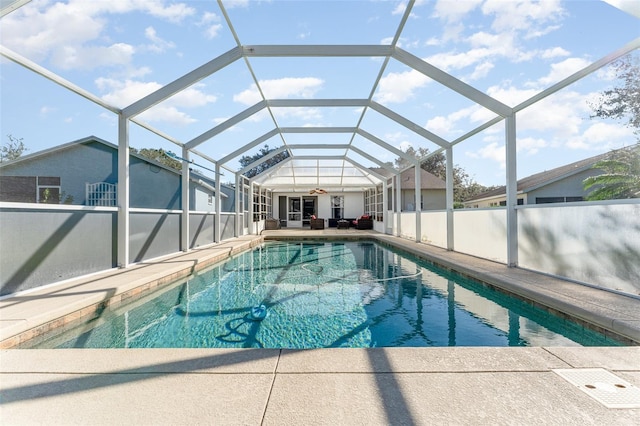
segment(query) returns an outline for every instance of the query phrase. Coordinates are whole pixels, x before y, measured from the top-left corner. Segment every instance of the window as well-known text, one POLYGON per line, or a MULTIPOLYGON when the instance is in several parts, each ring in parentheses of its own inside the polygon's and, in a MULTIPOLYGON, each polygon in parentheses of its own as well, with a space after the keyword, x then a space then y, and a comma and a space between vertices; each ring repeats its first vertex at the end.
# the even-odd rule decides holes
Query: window
POLYGON ((573 202, 583 201, 583 197, 579 196, 575 197, 566 197, 560 196, 558 197, 536 197, 536 204, 554 203, 558 203, 573 202))
POLYGON ((271 201, 272 191, 256 186, 254 186, 253 200, 254 206, 254 221, 262 220, 272 216, 272 208, 271 201))
POLYGON ((336 219, 340 219, 344 218, 344 196, 331 196, 331 210, 332 218, 336 219))
POLYGON ((382 186, 380 185, 374 189, 368 189, 364 194, 365 199, 364 202, 364 213, 369 215, 377 221, 383 221, 383 199, 382 186))
POLYGON ((60 204, 60 187, 46 186, 38 186, 38 203, 55 204, 60 204))
POLYGON ((60 177, 37 177, 37 203, 60 204, 61 198, 60 177))
POLYGON ((301 208, 301 201, 300 197, 289 197, 288 202, 289 200, 288 217, 288 221, 302 221, 301 208))
MULTIPOLYGON (((517 201, 517 205, 522 205, 524 204, 524 200, 522 198, 518 198, 517 201)), ((499 205, 502 206, 506 206, 506 200, 504 201, 500 201, 499 205)), ((496 205, 497 207, 497 204, 493 203, 492 202, 492 206, 496 205)))
POLYGON ((383 219, 383 190, 381 185, 376 187, 376 196, 375 217, 377 221, 382 221, 383 219))

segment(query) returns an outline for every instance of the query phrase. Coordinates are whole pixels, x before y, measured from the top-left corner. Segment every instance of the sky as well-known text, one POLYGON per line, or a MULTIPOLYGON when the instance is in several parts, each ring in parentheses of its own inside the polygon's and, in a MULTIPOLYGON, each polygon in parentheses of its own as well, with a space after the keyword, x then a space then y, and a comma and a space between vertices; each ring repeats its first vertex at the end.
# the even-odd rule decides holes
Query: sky
MULTIPOLYGON (((120 109, 240 45, 391 45, 407 6, 406 1, 376 0, 358 1, 222 0, 224 11, 216 1, 124 0, 72 0, 64 2, 34 0, 0 19, 0 39, 2 46, 120 109)), ((398 39, 397 46, 507 105, 515 106, 640 36, 640 2, 620 0, 603 1, 517 0, 416 1, 398 39)), ((262 100, 256 80, 266 99, 369 99, 378 103, 449 142, 494 118, 495 114, 398 61, 375 57, 249 57, 236 61, 141 114, 137 119, 184 144, 262 100)), ((606 66, 517 114, 517 176, 521 178, 637 142, 637 137, 623 123, 592 118, 591 105, 603 90, 622 84, 606 66)), ((0 61, 0 125, 3 144, 10 136, 23 139, 28 154, 93 135, 117 144, 117 116, 110 111, 3 57, 0 61)), ((198 151, 217 160, 279 126, 284 127, 353 127, 357 126, 397 148, 425 148, 433 153, 439 146, 373 110, 353 107, 266 108, 197 147, 198 151)), ((477 183, 497 186, 505 182, 505 125, 503 121, 454 146, 453 158, 477 183)), ((265 141, 270 146, 317 143, 351 144, 381 160, 394 162, 395 156, 361 136, 347 133, 288 133, 265 141)), ((180 154, 180 147, 132 123, 129 143, 136 148, 163 148, 180 154)), ((234 170, 239 168, 236 157, 225 165, 234 170)), ((353 155, 362 165, 375 166, 367 159, 353 155)), ((323 155, 344 154, 344 150, 327 150, 323 155)), ((298 150, 301 155, 315 155, 317 150, 298 150)))

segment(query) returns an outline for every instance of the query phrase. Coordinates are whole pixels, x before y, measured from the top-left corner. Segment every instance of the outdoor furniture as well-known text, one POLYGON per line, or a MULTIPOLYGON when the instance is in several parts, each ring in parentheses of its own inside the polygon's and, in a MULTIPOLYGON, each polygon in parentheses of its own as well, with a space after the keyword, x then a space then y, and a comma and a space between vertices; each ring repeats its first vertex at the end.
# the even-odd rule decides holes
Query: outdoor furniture
POLYGON ((313 229, 320 230, 324 229, 324 219, 320 218, 313 219, 313 218, 309 220, 310 224, 310 229, 315 230, 313 229))
POLYGON ((265 230, 275 230, 280 229, 280 221, 277 219, 272 218, 269 218, 265 219, 265 230))
POLYGON ((366 215, 364 215, 357 219, 353 222, 356 229, 361 230, 366 230, 373 229, 373 220, 370 216, 366 215))
POLYGON ((340 229, 348 229, 349 227, 349 221, 347 220, 342 219, 337 221, 337 228, 340 229))

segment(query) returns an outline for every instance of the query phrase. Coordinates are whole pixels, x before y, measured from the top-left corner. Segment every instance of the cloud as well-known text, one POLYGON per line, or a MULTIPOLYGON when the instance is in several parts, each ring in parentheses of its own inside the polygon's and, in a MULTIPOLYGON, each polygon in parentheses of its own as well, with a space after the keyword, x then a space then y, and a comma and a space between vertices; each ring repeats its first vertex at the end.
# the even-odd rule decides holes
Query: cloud
POLYGON ((469 124, 482 124, 492 119, 496 115, 485 108, 478 105, 472 105, 472 106, 456 111, 446 116, 437 116, 427 121, 425 128, 437 135, 444 138, 452 138, 457 137, 466 132, 470 131, 469 124), (460 122, 466 125, 463 129, 460 124, 460 122))
POLYGON ((131 61, 136 49, 130 45, 122 43, 117 43, 110 46, 73 46, 69 45, 55 50, 50 58, 53 65, 61 69, 69 70, 71 69, 88 70, 103 66, 127 66, 131 61))
MULTIPOLYGON (((401 15, 405 13, 407 6, 408 2, 406 1, 400 1, 392 11, 392 15, 401 15)), ((417 16, 415 13, 416 8, 426 4, 426 0, 416 0, 409 17, 416 18, 417 16)))
POLYGON ((399 2, 393 10, 392 13, 392 15, 399 15, 404 14, 405 11, 407 7, 407 2, 405 1, 401 1, 403 2, 399 2))
POLYGON ((544 59, 551 59, 556 57, 565 56, 569 56, 570 52, 566 51, 564 48, 560 47, 555 47, 553 48, 547 49, 541 52, 540 57, 544 59))
POLYGON ((42 116, 46 116, 53 112, 57 111, 57 108, 46 106, 42 106, 39 111, 42 116))
POLYGON ((144 33, 146 38, 152 43, 145 47, 150 51, 156 53, 161 53, 168 49, 171 49, 175 47, 175 43, 166 41, 159 37, 155 29, 151 26, 146 28, 144 33))
POLYGON ((588 127, 581 135, 577 135, 569 139, 566 146, 573 149, 599 150, 619 148, 627 143, 633 143, 635 138, 634 134, 632 129, 616 124, 601 122, 596 122, 588 127))
POLYGON ((399 145, 395 146, 399 149, 404 152, 406 152, 407 149, 413 146, 411 143, 411 142, 406 141, 402 141, 399 145))
POLYGON ((418 89, 425 86, 431 80, 423 74, 415 70, 395 73, 390 73, 381 78, 378 87, 377 92, 374 97, 377 102, 384 103, 402 103, 414 97, 414 92, 418 89))
POLYGON ((517 31, 525 34, 525 37, 535 34, 541 35, 547 32, 541 30, 541 26, 550 23, 554 23, 562 19, 566 13, 562 7, 560 0, 547 0, 543 1, 521 0, 512 0, 508 1, 498 0, 487 0, 482 6, 482 12, 486 15, 492 16, 494 20, 491 25, 492 29, 499 33, 517 31))
POLYGON ((579 58, 567 58, 566 60, 557 63, 551 64, 549 73, 545 76, 537 80, 535 84, 544 87, 549 86, 558 82, 580 70, 588 66, 591 63, 585 59, 579 58))
POLYGON ((221 19, 216 13, 209 12, 205 12, 203 16, 198 25, 205 28, 203 32, 207 39, 212 39, 217 37, 224 26, 220 23, 221 19))
POLYGON ((135 49, 126 43, 117 43, 103 44, 110 39, 105 34, 109 23, 108 16, 137 11, 174 23, 178 23, 195 13, 195 9, 183 3, 176 3, 165 5, 165 1, 119 0, 114 2, 102 1, 71 0, 67 3, 51 3, 44 1, 35 1, 25 5, 2 19, 2 36, 4 45, 37 62, 50 58, 55 66, 65 69, 77 68, 86 69, 107 65, 121 65, 130 61, 135 49), (70 60, 63 59, 68 54, 72 55, 70 60))
MULTIPOLYGON (((526 131, 544 132, 549 131, 560 137, 567 137, 577 134, 586 116, 591 112, 586 101, 593 96, 589 94, 582 94, 575 91, 563 90, 541 100, 529 107, 517 113, 516 121, 519 132, 526 131)), ((513 87, 491 87, 488 91, 489 95, 508 105, 515 106, 537 94, 539 90, 531 89, 520 89, 513 87)))
POLYGON ((307 122, 313 120, 321 122, 324 117, 320 109, 316 108, 302 107, 284 107, 282 108, 274 108, 273 111, 275 116, 277 120, 283 119, 292 118, 298 119, 307 122))
MULTIPOLYGON (((198 121, 178 108, 195 108, 204 106, 217 101, 215 96, 202 92, 203 84, 197 84, 186 89, 139 115, 143 121, 154 122, 163 121, 171 124, 184 125, 198 121)), ((161 84, 154 82, 145 82, 130 80, 120 80, 105 78, 100 78, 95 81, 98 88, 105 93, 101 98, 108 103, 123 108, 159 89, 161 84)))
POLYGON ((468 157, 479 159, 490 160, 498 163, 501 170, 506 170, 506 161, 505 146, 496 142, 492 142, 487 145, 483 147, 476 151, 466 151, 465 153, 468 157))
POLYGON ((469 76, 468 80, 477 80, 486 77, 493 68, 494 68, 494 64, 490 62, 483 62, 475 67, 473 73, 469 76))
POLYGON ((528 155, 533 155, 537 153, 540 149, 549 146, 549 142, 544 139, 540 138, 528 137, 518 138, 517 141, 517 148, 516 148, 518 152, 524 152, 528 155))
POLYGON ((440 0, 434 5, 433 17, 437 17, 450 23, 454 23, 460 21, 463 17, 471 12, 479 6, 482 2, 482 0, 468 0, 462 1, 440 0))
POLYGON ((569 53, 560 48, 544 50, 521 46, 520 41, 539 37, 559 28, 558 23, 566 16, 559 0, 534 1, 528 0, 488 0, 483 2, 478 0, 456 2, 443 0, 436 3, 433 16, 444 20, 442 37, 428 40, 427 45, 442 44, 450 40, 468 45, 460 51, 452 50, 444 51, 426 58, 427 61, 444 70, 458 70, 470 67, 475 67, 464 79, 475 80, 486 77, 491 69, 499 69, 494 63, 501 58, 514 62, 530 61, 538 57, 548 59, 560 56, 568 56, 569 53), (475 26, 469 28, 478 30, 474 33, 464 36, 466 30, 465 23, 472 13, 482 13, 491 20, 488 28, 477 26, 479 20, 474 18, 475 26))
MULTIPOLYGON (((320 79, 313 77, 294 78, 290 77, 285 78, 259 81, 260 86, 264 94, 267 99, 300 98, 311 98, 320 90, 324 82, 320 79)), ((248 105, 252 105, 262 100, 256 85, 252 83, 251 87, 233 96, 233 101, 248 105)))
POLYGON ((226 9, 240 8, 244 8, 248 7, 249 3, 249 0, 225 0, 224 3, 223 3, 226 9))

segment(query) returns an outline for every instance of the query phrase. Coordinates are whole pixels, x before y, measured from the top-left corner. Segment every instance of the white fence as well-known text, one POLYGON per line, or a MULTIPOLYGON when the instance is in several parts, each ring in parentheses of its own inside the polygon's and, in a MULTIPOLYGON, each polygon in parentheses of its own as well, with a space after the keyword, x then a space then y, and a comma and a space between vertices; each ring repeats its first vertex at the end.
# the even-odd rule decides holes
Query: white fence
POLYGON ((111 207, 117 205, 117 185, 104 182, 100 182, 96 183, 86 183, 86 205, 91 206, 102 206, 111 207))

